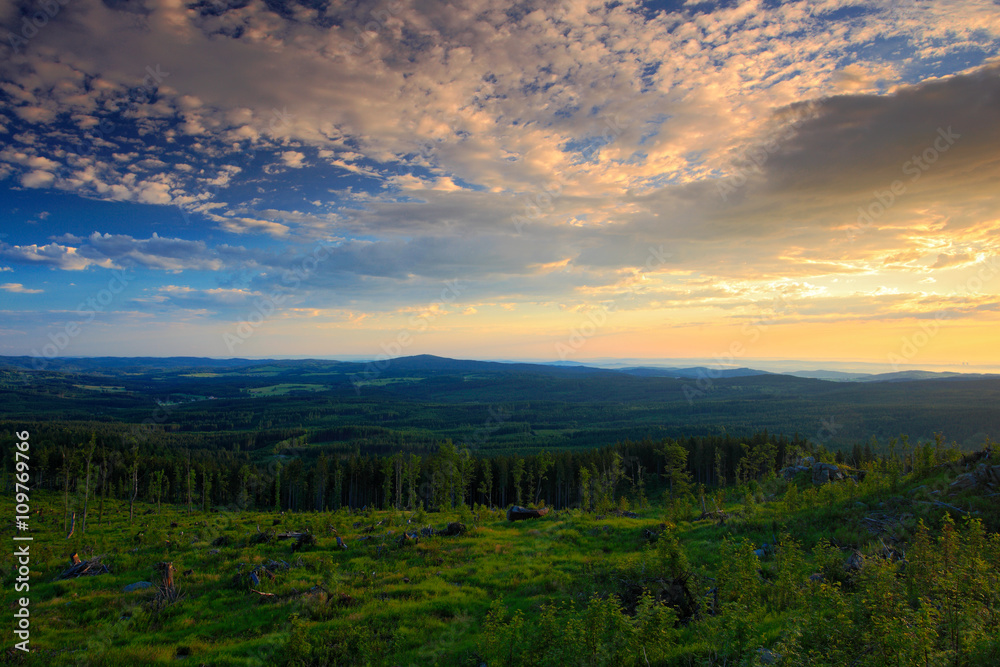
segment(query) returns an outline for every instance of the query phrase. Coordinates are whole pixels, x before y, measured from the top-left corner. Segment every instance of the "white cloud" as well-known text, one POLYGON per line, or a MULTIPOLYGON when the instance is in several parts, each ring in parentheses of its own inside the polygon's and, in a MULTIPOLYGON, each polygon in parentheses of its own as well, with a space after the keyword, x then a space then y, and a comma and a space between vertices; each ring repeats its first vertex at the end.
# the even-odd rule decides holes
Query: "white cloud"
POLYGON ((20 180, 22 185, 29 188, 40 188, 49 186, 54 182, 55 176, 50 172, 39 170, 35 170, 30 172, 23 174, 20 180))
POLYGON ((26 294, 36 294, 43 293, 44 290, 26 288, 20 283, 5 283, 0 285, 0 289, 8 292, 26 294))
POLYGON ((303 153, 295 151, 286 151, 281 154, 282 161, 285 165, 292 168, 301 168, 305 166, 304 162, 305 156, 303 153))

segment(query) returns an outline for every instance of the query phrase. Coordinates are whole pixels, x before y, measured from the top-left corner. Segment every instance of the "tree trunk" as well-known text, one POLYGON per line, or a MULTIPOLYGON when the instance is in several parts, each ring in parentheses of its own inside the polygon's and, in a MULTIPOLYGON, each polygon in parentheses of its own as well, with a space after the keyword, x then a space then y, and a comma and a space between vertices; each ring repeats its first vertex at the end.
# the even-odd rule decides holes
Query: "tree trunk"
POLYGON ((132 525, 134 521, 134 504, 138 494, 138 461, 137 457, 134 463, 132 472, 133 492, 129 502, 130 520, 130 525, 132 525))
POLYGON ((105 501, 107 494, 107 476, 108 472, 107 467, 107 456, 106 451, 102 446, 102 462, 100 470, 101 486, 101 495, 99 507, 99 517, 98 521, 99 525, 103 525, 103 516, 105 501))
POLYGON ((85 534, 86 532, 87 515, 89 502, 89 490, 91 471, 91 467, 93 454, 96 447, 96 438, 92 437, 91 444, 87 457, 87 469, 85 491, 85 498, 81 528, 81 534, 85 534))
POLYGON ((69 501, 68 497, 69 479, 70 474, 66 448, 62 448, 64 471, 64 532, 68 531, 69 513, 69 501))

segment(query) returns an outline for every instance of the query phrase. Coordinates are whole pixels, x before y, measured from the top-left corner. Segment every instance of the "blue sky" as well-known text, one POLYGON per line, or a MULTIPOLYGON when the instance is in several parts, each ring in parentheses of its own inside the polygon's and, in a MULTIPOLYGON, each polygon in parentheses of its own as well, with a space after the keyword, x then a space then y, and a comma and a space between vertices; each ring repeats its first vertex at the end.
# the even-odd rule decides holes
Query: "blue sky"
POLYGON ((34 4, 0 1, 0 235, 0 354, 274 356, 376 355, 405 335, 399 353, 495 358, 700 357, 780 357, 920 365, 996 364, 998 222, 1000 9, 996 2, 527 2, 514 11, 497 2, 276 3, 72 0, 47 17, 34 4), (80 305, 105 298, 97 314, 80 305))

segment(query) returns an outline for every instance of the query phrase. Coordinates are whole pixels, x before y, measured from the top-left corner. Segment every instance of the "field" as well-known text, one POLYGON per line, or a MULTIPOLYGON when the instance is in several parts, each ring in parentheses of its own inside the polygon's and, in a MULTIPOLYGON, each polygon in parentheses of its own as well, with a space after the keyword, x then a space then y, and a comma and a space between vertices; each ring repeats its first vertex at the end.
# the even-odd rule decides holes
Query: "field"
MULTIPOLYGON (((952 460, 906 476, 874 465, 860 484, 850 479, 815 487, 805 474, 790 482, 778 477, 708 491, 706 519, 694 497, 669 499, 669 493, 655 490, 656 503, 628 516, 629 492, 617 496, 617 510, 598 513, 564 508, 539 519, 510 523, 501 511, 464 506, 441 512, 386 510, 303 512, 238 511, 220 507, 207 512, 178 505, 138 503, 132 524, 126 502, 108 499, 101 521, 97 502, 91 499, 86 534, 79 515, 73 537, 65 539, 62 495, 43 491, 33 496, 31 589, 32 655, 5 655, 7 663, 47 665, 131 665, 182 662, 212 665, 475 665, 766 664, 784 655, 784 664, 928 664, 991 665, 1000 660, 1000 540, 995 532, 1000 522, 995 500, 978 488, 947 496, 963 464, 952 460), (111 573, 56 581, 74 552, 85 560, 99 556, 111 573), (122 588, 140 581, 161 582, 156 564, 170 561, 176 571, 173 589, 155 586, 127 593, 122 588), (280 533, 307 531, 316 541, 297 550, 280 533), (452 521, 464 524, 463 534, 441 535, 452 521), (865 555, 859 572, 849 569, 856 550, 865 555), (946 503, 974 513, 964 518, 939 503, 946 503)), ((1 558, 5 606, 13 605, 14 565, 9 551, 1 558)))

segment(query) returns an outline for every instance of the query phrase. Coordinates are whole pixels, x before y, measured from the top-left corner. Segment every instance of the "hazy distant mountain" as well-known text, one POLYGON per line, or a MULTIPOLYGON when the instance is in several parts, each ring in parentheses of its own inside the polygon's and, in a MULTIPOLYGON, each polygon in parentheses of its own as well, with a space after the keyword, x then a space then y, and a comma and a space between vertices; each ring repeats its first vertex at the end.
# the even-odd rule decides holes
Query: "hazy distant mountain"
POLYGON ((871 382, 896 382, 917 380, 946 379, 975 379, 993 377, 998 377, 994 374, 968 373, 944 372, 936 372, 917 370, 890 373, 876 374, 862 379, 862 381, 871 382))
POLYGON ((222 369, 237 368, 268 363, 268 360, 253 360, 240 358, 220 359, 201 357, 113 357, 47 358, 24 356, 2 356, 0 360, 0 367, 30 370, 44 370, 64 372, 79 372, 107 370, 142 369, 169 370, 203 368, 222 369))
POLYGON ((868 373, 855 373, 838 371, 822 370, 816 370, 812 371, 795 371, 784 374, 801 377, 837 381, 864 381, 872 376, 868 373))
POLYGON ((388 360, 387 368, 391 368, 394 373, 398 372, 417 371, 421 372, 474 373, 478 372, 507 373, 526 372, 551 375, 610 374, 616 371, 580 365, 571 365, 559 366, 540 364, 452 359, 433 355, 416 355, 405 357, 399 357, 388 360))
POLYGON ((44 359, 25 356, 0 358, 0 368, 74 373, 140 371, 242 371, 266 366, 272 369, 310 369, 347 375, 375 372, 379 376, 415 373, 423 375, 466 374, 514 375, 523 374, 554 377, 615 376, 630 376, 640 378, 719 379, 771 375, 840 382, 898 382, 920 380, 957 380, 1000 377, 995 374, 944 372, 917 370, 873 374, 822 369, 779 373, 744 367, 736 368, 720 368, 709 366, 675 367, 671 366, 633 365, 621 367, 596 366, 574 361, 560 361, 541 363, 509 361, 487 361, 455 359, 431 355, 415 355, 384 360, 272 359, 217 359, 201 357, 91 357, 44 359))
POLYGON ((746 368, 724 369, 701 367, 677 368, 645 367, 618 368, 618 372, 641 377, 666 377, 695 379, 700 378, 722 378, 741 377, 772 374, 765 371, 746 368))

